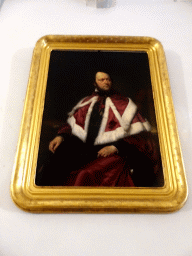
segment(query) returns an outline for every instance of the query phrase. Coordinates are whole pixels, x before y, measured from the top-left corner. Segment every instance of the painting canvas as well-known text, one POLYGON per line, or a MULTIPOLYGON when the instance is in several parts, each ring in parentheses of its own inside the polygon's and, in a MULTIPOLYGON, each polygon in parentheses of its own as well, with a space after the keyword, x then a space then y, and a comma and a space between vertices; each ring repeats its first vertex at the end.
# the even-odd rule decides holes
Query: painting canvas
POLYGON ((162 170, 155 113, 153 99, 148 57, 145 52, 136 52, 132 51, 128 52, 106 51, 64 51, 58 50, 51 53, 50 60, 42 127, 39 152, 37 165, 36 184, 50 186, 67 186, 125 186, 145 186, 163 186, 163 174, 162 170), (84 122, 78 126, 78 119, 74 124, 70 123, 68 114, 81 99, 90 100, 91 95, 97 96, 99 92, 105 96, 105 100, 103 112, 107 109, 107 99, 111 99, 116 104, 115 109, 110 109, 113 115, 111 118, 108 113, 102 115, 99 125, 97 120, 98 124, 96 138, 98 135, 104 118, 110 119, 110 127, 107 131, 107 123, 105 126, 106 133, 97 144, 93 142, 93 146, 88 143, 88 133, 92 133, 92 129, 90 122, 94 121, 88 117, 88 111, 93 112, 90 102, 88 103, 89 109, 86 104, 76 110, 73 116, 78 114, 80 119, 85 118, 84 122), (95 83, 97 73, 101 75, 110 74, 111 84, 110 90, 101 90, 95 83), (53 153, 49 151, 49 142, 62 133, 58 133, 64 126, 62 145, 53 153), (103 159, 103 156, 98 157, 98 152, 110 145, 116 145, 118 152, 113 152, 103 159), (118 119, 118 113, 125 119, 127 130, 123 129, 123 134, 121 129, 123 126, 118 119), (138 115, 142 116, 146 121, 136 120, 138 115), (88 120, 87 131, 83 125, 88 120), (147 119, 150 127, 144 127, 147 119), (70 127, 65 128, 67 119, 70 127), (125 105, 122 113, 118 111, 125 105), (85 130, 85 136, 81 135, 85 130), (137 108, 132 111, 133 106, 137 108), (90 151, 95 151, 91 155, 90 151), (127 97, 130 99, 128 104, 127 97), (98 93, 94 93, 97 89, 98 93), (85 108, 85 112, 81 110, 85 108), (77 130, 80 126, 81 130, 77 130), (85 146, 85 152, 83 152, 85 146))

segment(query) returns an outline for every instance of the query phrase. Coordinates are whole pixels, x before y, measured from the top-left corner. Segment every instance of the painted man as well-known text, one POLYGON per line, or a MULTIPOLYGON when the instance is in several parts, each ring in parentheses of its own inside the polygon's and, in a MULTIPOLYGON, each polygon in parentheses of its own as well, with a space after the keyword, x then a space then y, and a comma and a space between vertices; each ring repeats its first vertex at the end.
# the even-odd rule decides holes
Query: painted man
POLYGON ((159 166, 159 156, 151 133, 150 132, 151 127, 147 120, 142 117, 138 111, 137 107, 132 100, 117 93, 113 90, 111 78, 107 73, 101 72, 97 72, 95 78, 95 90, 93 94, 81 100, 72 110, 69 114, 66 124, 62 126, 57 135, 49 144, 49 149, 53 154, 51 158, 42 168, 42 176, 36 185, 71 186, 108 186, 129 187, 138 186, 142 187, 153 186, 155 175, 159 166))

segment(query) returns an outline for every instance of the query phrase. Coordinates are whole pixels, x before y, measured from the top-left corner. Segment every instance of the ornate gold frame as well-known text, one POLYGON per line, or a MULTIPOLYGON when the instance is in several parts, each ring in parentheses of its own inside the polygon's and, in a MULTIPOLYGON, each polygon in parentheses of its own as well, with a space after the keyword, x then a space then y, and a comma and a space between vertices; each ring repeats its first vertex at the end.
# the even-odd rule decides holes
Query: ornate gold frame
POLYGON ((165 56, 161 43, 154 38, 144 37, 98 36, 45 36, 38 41, 34 50, 22 122, 11 186, 11 193, 13 201, 24 210, 35 212, 99 212, 106 213, 111 212, 115 213, 128 212, 171 212, 180 209, 186 201, 187 195, 187 187, 182 158, 170 88, 165 56), (50 55, 51 51, 56 49, 91 50, 130 51, 144 51, 148 55, 152 87, 159 137, 164 177, 164 187, 140 188, 114 188, 74 187, 39 187, 35 185, 34 181, 43 112, 50 55))

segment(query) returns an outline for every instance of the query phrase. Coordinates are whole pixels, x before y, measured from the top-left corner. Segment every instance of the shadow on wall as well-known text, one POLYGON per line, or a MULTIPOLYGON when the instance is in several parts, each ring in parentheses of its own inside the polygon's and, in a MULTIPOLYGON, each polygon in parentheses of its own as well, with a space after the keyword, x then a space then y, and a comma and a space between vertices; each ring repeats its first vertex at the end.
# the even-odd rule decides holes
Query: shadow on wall
POLYGON ((114 7, 116 2, 116 0, 86 0, 86 6, 94 7, 99 8, 107 8, 114 7))
POLYGON ((0 10, 2 6, 5 0, 0 0, 0 10))

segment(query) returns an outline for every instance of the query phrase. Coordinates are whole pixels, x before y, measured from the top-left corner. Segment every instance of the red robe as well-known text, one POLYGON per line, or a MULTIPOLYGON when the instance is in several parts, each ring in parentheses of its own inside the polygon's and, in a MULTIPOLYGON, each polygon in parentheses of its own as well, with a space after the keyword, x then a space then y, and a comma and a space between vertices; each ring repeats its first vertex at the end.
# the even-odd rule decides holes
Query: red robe
MULTIPOLYGON (((100 128, 96 139, 94 145, 100 145, 108 143, 112 143, 120 139, 145 131, 150 131, 151 127, 148 121, 141 116, 138 112, 136 106, 131 99, 122 96, 118 94, 114 94, 107 98, 105 103, 103 116, 100 128)), ((59 130, 58 134, 67 133, 71 133, 76 136, 84 142, 86 141, 90 118, 94 104, 99 100, 99 96, 95 94, 85 98, 78 103, 69 114, 69 117, 66 124, 59 130)))
MULTIPOLYGON (((114 154, 107 157, 102 157, 96 158, 79 169, 71 173, 68 180, 64 182, 64 185, 75 186, 117 186, 121 187, 140 186, 150 186, 151 182, 154 178, 154 174, 157 173, 160 166, 159 153, 156 144, 150 131, 151 127, 147 120, 142 117, 139 113, 136 106, 131 99, 122 96, 118 94, 112 94, 111 96, 106 98, 105 105, 102 105, 103 111, 103 115, 98 134, 94 142, 94 146, 101 146, 101 148, 107 145, 116 145, 119 141, 124 142, 118 154, 114 154)), ((90 119, 94 104, 98 101, 100 96, 96 93, 81 100, 73 109, 69 114, 69 117, 66 124, 59 130, 58 134, 71 134, 75 136, 85 143, 86 141, 90 119)))

